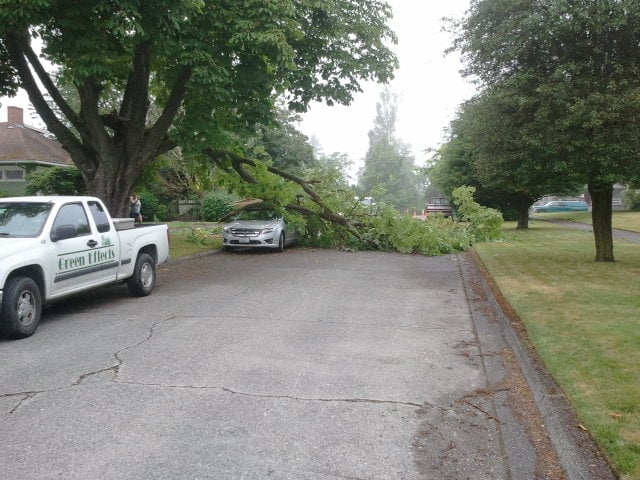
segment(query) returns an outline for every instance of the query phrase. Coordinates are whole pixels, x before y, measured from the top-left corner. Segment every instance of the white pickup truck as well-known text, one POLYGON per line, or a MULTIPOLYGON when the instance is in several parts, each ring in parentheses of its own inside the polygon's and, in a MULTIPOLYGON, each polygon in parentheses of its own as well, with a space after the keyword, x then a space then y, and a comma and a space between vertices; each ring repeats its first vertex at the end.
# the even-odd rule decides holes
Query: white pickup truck
POLYGON ((79 196, 36 196, 26 197, 0 198, 0 336, 14 339, 28 337, 34 333, 39 323, 43 304, 70 295, 100 286, 126 282, 132 295, 145 296, 150 294, 156 282, 156 266, 168 260, 169 250, 168 229, 166 225, 141 225, 134 228, 133 219, 113 219, 99 198, 79 196))

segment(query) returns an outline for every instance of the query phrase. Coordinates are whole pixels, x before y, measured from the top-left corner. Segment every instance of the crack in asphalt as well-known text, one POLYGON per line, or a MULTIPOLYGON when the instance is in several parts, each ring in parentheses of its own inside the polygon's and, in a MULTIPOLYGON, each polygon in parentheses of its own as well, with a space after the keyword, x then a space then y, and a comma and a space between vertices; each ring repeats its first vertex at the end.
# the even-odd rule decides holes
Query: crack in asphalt
POLYGON ((426 402, 420 404, 415 402, 396 400, 368 399, 366 398, 326 398, 298 397, 291 395, 263 394, 258 394, 234 390, 227 387, 216 386, 175 385, 152 383, 121 381, 115 383, 141 386, 174 389, 197 390, 218 390, 229 394, 253 398, 278 399, 313 402, 340 403, 356 403, 385 404, 421 408, 433 407, 438 408, 445 408, 439 406, 433 405, 426 402))
POLYGON ((148 335, 140 341, 133 345, 128 346, 116 351, 113 355, 116 361, 114 365, 79 375, 75 381, 68 385, 49 389, 38 390, 23 392, 15 392, 0 394, 0 398, 23 397, 10 409, 5 413, 0 416, 11 415, 15 413, 24 403, 39 394, 50 393, 76 387, 82 384, 87 378, 107 372, 112 372, 111 382, 118 382, 118 377, 120 369, 125 361, 119 356, 124 352, 139 347, 152 339, 156 328, 162 324, 168 322, 177 318, 182 310, 181 310, 168 317, 152 324, 149 328, 148 335))
MULTIPOLYGON (((81 385, 90 377, 104 373, 111 372, 110 382, 125 384, 175 389, 186 389, 219 390, 234 395, 257 398, 286 399, 297 401, 319 402, 383 404, 396 405, 417 408, 435 407, 441 409, 445 408, 427 403, 419 403, 407 401, 358 398, 311 398, 297 397, 290 395, 277 395, 259 394, 237 391, 226 387, 212 386, 170 385, 120 381, 118 378, 120 370, 124 363, 124 359, 120 356, 125 352, 140 347, 152 339, 158 326, 171 321, 179 317, 189 317, 180 314, 182 310, 174 313, 170 316, 152 324, 149 328, 147 336, 138 342, 116 351, 113 355, 116 364, 79 375, 75 381, 68 385, 44 390, 0 394, 0 398, 22 397, 5 415, 10 415, 14 413, 27 401, 39 394, 49 393, 76 387, 81 385)), ((345 324, 344 322, 322 321, 314 321, 309 323, 345 324)), ((366 326, 374 326, 366 323, 359 323, 355 324, 349 323, 349 325, 366 326)), ((414 326, 405 326, 401 328, 423 328, 414 326)), ((377 324, 375 326, 385 327, 377 324)), ((398 328, 397 324, 394 328, 398 328)))
POLYGON ((32 398, 39 393, 43 392, 17 392, 19 393, 4 394, 0 395, 0 398, 8 398, 16 396, 22 396, 22 397, 13 408, 8 411, 8 415, 12 414, 19 408, 23 405, 23 403, 27 401, 32 398))

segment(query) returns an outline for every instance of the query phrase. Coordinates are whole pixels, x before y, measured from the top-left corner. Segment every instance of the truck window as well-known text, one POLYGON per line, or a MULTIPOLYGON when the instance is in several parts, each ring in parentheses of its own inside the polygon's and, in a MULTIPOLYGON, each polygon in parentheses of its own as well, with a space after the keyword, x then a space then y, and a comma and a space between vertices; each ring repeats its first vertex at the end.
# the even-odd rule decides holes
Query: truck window
POLYGON ((90 212, 93 218, 97 228, 98 232, 103 233, 110 231, 111 227, 109 221, 108 216, 102 204, 93 200, 88 202, 90 212))
POLYGON ((54 231, 58 226, 65 225, 70 225, 75 227, 76 232, 76 236, 80 236, 87 235, 91 233, 88 220, 84 209, 80 203, 70 203, 62 206, 57 215, 53 225, 54 231))

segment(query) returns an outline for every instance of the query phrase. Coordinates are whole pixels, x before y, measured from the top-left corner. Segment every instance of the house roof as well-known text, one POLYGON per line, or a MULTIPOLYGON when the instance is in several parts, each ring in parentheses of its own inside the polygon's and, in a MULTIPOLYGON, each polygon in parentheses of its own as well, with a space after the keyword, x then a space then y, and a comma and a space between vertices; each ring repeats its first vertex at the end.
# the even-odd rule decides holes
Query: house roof
POLYGON ((72 161, 67 151, 62 148, 61 144, 54 140, 45 136, 41 131, 22 124, 18 124, 6 122, 0 122, 0 164, 13 163, 33 163, 66 166, 72 165, 72 161))

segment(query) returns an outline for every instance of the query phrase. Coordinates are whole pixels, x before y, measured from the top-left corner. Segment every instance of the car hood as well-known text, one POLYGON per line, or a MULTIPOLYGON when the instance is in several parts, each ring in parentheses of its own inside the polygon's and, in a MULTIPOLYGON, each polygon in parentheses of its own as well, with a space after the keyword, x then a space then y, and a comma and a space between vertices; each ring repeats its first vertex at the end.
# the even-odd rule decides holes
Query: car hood
POLYGON ((228 224, 229 227, 238 228, 263 229, 268 228, 275 228, 280 224, 280 220, 277 219, 273 220, 237 220, 228 224))
POLYGON ((34 247, 41 245, 41 241, 36 238, 8 238, 0 236, 0 260, 11 257, 13 255, 27 250, 34 247))

